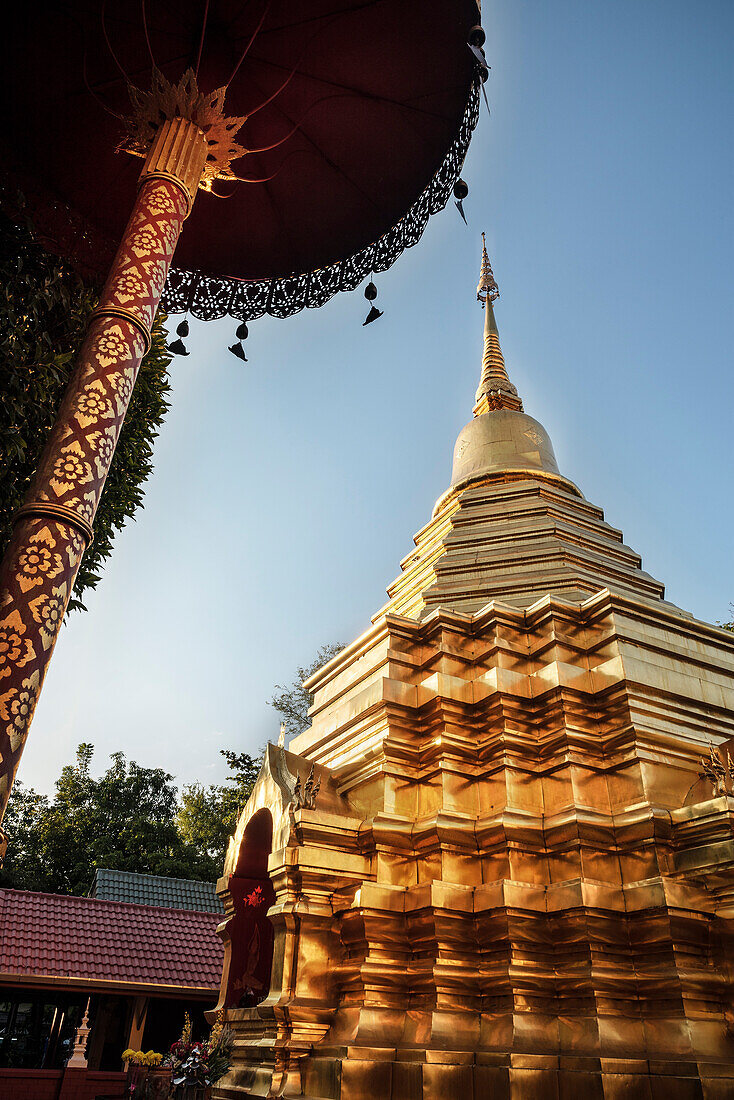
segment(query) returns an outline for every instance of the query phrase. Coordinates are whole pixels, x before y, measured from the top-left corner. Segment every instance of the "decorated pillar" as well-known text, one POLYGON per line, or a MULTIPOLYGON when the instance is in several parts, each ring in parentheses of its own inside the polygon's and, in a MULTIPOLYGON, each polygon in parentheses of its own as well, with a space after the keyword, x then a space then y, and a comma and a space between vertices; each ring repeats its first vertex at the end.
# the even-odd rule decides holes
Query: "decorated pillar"
MULTIPOLYGON (((98 305, 90 321, 73 376, 32 485, 16 517, 15 528, 0 571, 0 822, 3 815, 42 685, 84 551, 93 537, 93 522, 142 359, 150 346, 152 325, 178 238, 199 186, 208 153, 206 138, 196 124, 180 118, 162 123, 146 157, 136 201, 98 305)), ((0 862, 8 845, 0 828, 0 862)))

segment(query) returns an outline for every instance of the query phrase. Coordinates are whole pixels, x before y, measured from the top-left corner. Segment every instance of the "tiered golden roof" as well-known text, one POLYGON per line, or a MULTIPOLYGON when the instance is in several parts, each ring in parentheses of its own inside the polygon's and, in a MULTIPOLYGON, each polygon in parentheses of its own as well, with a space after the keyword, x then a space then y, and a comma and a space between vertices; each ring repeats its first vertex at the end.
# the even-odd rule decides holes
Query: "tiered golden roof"
MULTIPOLYGON (((523 408, 504 366, 493 309, 496 287, 485 249, 479 291, 485 310, 485 350, 474 418, 459 434, 451 486, 438 503, 370 628, 312 678, 312 725, 284 751, 272 746, 231 844, 220 890, 233 915, 236 877, 255 874, 263 821, 273 824, 268 876, 274 887, 275 950, 269 995, 256 1007, 227 1009, 236 1037, 235 1065, 214 1096, 295 1095, 321 1100, 578 1097, 722 1097, 734 1095, 734 1050, 730 938, 734 916, 734 802, 728 757, 708 753, 734 736, 734 636, 678 610, 599 510, 558 470, 548 434, 523 408), (321 786, 311 809, 301 795, 307 778, 321 786)), ((236 940, 228 948, 221 1003, 232 1005, 247 945, 236 940)))

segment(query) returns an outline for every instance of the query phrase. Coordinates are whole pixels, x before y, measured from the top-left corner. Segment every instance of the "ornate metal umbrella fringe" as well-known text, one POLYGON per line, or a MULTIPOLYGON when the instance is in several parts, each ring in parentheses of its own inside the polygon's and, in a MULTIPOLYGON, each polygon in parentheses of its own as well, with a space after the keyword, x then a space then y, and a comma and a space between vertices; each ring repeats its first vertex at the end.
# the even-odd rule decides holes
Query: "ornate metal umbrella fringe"
POLYGON ((260 281, 246 281, 208 276, 195 272, 171 269, 163 294, 162 307, 170 314, 187 312, 202 320, 213 320, 229 315, 240 320, 252 320, 267 314, 282 319, 308 308, 320 307, 339 291, 352 291, 371 273, 387 271, 405 249, 417 244, 425 228, 429 217, 446 207, 460 173, 479 114, 479 83, 474 83, 459 130, 441 167, 410 209, 391 230, 369 246, 347 259, 312 272, 260 281))

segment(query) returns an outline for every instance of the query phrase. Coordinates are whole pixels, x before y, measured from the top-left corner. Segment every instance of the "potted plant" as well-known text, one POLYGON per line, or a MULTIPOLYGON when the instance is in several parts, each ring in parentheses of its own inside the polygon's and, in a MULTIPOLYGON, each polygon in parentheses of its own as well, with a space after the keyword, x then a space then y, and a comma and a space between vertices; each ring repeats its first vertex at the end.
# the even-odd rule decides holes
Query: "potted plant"
POLYGON ((230 1029, 223 1025, 223 1014, 220 1010, 213 1025, 208 1039, 201 1042, 192 1042, 192 1030, 190 1017, 187 1012, 181 1037, 171 1047, 165 1063, 171 1067, 172 1075, 173 1096, 178 1100, 204 1100, 211 1095, 211 1086, 225 1074, 231 1065, 231 1056, 233 1044, 230 1029))
POLYGON ((171 1069, 162 1065, 164 1056, 154 1051, 143 1052, 129 1049, 123 1052, 122 1059, 127 1067, 127 1086, 126 1095, 137 1100, 164 1100, 170 1095, 171 1081, 171 1069))

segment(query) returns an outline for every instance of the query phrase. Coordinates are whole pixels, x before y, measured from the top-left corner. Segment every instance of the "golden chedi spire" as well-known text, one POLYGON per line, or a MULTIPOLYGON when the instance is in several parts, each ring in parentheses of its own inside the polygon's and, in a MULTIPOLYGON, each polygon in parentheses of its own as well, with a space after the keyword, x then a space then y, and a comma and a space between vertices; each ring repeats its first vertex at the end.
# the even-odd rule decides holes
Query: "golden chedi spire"
POLYGON ((499 297, 499 290, 490 263, 486 247, 485 234, 482 233, 482 262, 480 278, 477 290, 477 299, 485 308, 484 345, 481 379, 477 390, 474 411, 475 417, 496 409, 511 409, 522 412, 523 405, 515 387, 509 379, 500 345, 493 304, 499 297))
POLYGON ((522 473, 564 481, 577 494, 578 489, 565 479, 561 479, 550 438, 542 425, 525 413, 516 389, 509 379, 500 345, 493 304, 500 294, 490 264, 483 235, 482 264, 477 296, 485 310, 484 345, 481 376, 473 411, 474 417, 461 431, 455 447, 451 490, 478 479, 508 475, 517 476, 522 473))
POLYGON ((505 373, 492 323, 492 275, 486 256, 480 288, 489 320, 480 397, 487 402, 458 436, 453 483, 421 530, 372 625, 308 680, 310 724, 285 747, 270 746, 229 848, 219 888, 227 916, 220 930, 226 946, 220 1005, 235 1036, 231 1070, 215 1087, 213 1100, 269 1094, 324 1100, 467 1100, 577 1097, 685 1100, 734 1097, 732 938, 734 927, 734 793, 728 756, 734 747, 734 637, 665 603, 663 586, 643 571, 640 558, 556 467, 546 430, 519 408, 488 404, 505 373), (254 885, 265 904, 253 911, 254 885))
POLYGON ((579 488, 559 470, 550 436, 542 424, 525 412, 509 380, 499 343, 493 306, 499 294, 485 246, 477 295, 486 315, 481 379, 473 418, 462 428, 455 443, 451 482, 434 507, 432 519, 415 537, 416 549, 401 562, 401 574, 388 588, 389 600, 374 617, 375 622, 388 613, 426 620, 438 609, 475 615, 492 600, 527 608, 550 595, 579 603, 605 588, 627 596, 663 601, 664 587, 642 569, 640 556, 623 544, 622 535, 604 522, 603 512, 585 500, 579 488))

